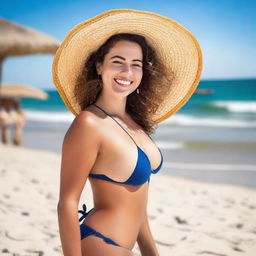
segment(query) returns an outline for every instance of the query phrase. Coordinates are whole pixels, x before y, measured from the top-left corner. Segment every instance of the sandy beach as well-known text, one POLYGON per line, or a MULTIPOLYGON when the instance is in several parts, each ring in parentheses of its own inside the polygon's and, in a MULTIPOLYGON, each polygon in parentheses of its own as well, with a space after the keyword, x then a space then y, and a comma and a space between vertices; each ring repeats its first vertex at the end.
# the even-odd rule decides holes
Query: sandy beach
MULTIPOLYGON (((238 255, 255 256, 256 250, 256 190, 236 185, 232 185, 195 181, 167 175, 168 170, 164 165, 160 174, 152 176, 150 185, 148 211, 151 229, 161 256, 186 256, 201 255, 234 256, 238 255)), ((27 149, 23 147, 6 146, 0 145, 0 188, 1 203, 0 208, 0 255, 28 256, 37 255, 62 255, 58 229, 56 207, 58 198, 60 154, 44 150, 27 149)), ((92 196, 89 182, 87 182, 80 201, 80 209, 83 203, 87 204, 88 208, 92 208, 92 196)), ((140 256, 137 243, 133 250, 136 256, 140 256)))

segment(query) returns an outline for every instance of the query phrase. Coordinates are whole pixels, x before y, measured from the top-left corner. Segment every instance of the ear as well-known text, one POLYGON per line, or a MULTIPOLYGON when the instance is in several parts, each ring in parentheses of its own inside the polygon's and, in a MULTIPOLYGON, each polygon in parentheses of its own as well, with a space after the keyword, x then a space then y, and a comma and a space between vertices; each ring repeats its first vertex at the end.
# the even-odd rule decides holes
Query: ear
POLYGON ((102 71, 102 64, 100 62, 96 62, 96 66, 97 74, 101 75, 102 71))

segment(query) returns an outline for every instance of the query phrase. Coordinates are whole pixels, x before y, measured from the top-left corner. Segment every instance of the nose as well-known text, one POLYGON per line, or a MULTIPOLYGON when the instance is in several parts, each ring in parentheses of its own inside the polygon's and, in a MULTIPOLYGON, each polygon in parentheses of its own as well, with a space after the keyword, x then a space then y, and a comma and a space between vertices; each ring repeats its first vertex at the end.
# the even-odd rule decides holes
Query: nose
POLYGON ((127 73, 132 73, 132 69, 131 69, 130 65, 125 64, 124 66, 123 64, 122 71, 122 72, 127 73))

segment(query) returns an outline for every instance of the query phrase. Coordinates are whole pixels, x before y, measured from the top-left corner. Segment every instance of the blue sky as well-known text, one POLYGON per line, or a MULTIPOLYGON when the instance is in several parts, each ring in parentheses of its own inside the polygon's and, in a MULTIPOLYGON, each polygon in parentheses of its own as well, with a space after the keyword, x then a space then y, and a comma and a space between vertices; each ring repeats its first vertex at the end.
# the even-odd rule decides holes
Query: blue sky
MULTIPOLYGON (((153 1, 139 0, 121 1, 108 0, 110 1, 62 0, 0 0, 0 16, 25 26, 33 28, 43 32, 61 41, 65 38, 66 34, 77 24, 102 12, 112 9, 127 8, 155 12, 175 20, 192 32, 199 42, 203 52, 203 60, 204 64, 202 76, 202 79, 225 79, 248 78, 256 78, 256 67, 255 63, 256 57, 256 35, 255 31, 256 21, 255 13, 256 7, 256 1, 226 0, 200 0, 196 1, 182 0, 169 1, 165 0, 153 1)), ((10 57, 4 62, 3 69, 3 83, 19 83, 28 84, 39 88, 54 89, 54 87, 51 76, 51 68, 53 56, 49 55, 32 55, 21 57, 10 57)))

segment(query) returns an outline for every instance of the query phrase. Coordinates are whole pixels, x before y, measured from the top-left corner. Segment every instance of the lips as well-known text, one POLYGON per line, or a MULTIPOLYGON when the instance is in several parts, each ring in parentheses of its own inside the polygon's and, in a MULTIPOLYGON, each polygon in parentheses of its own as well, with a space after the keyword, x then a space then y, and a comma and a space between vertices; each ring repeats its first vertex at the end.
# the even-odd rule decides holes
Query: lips
POLYGON ((121 79, 118 79, 114 78, 115 82, 119 85, 125 87, 126 87, 130 86, 133 82, 133 81, 121 79))

